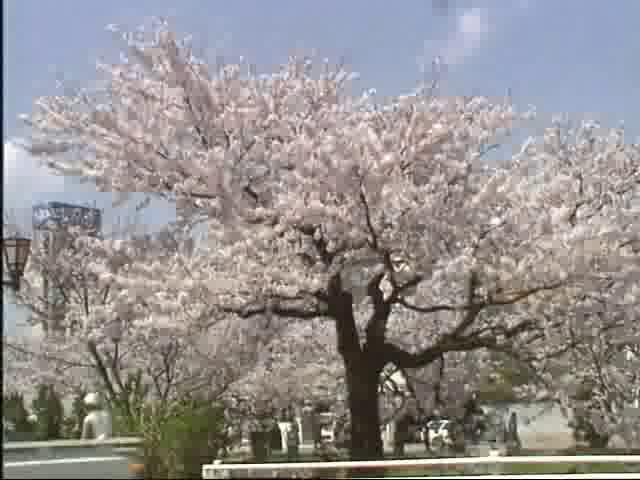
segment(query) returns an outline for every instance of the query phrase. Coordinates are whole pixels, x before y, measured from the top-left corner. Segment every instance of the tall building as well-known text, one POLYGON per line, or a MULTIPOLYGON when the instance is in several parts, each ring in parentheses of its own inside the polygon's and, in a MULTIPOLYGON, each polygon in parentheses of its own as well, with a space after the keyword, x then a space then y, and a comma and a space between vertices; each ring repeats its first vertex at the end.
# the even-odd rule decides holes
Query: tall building
MULTIPOLYGON (((101 232, 102 224, 102 210, 95 208, 58 202, 49 202, 45 204, 39 204, 33 207, 32 219, 33 227, 33 246, 43 251, 50 257, 49 262, 54 263, 57 255, 67 245, 68 233, 69 228, 80 227, 89 234, 98 236, 101 232)), ((58 288, 47 275, 43 275, 43 296, 48 299, 48 313, 49 321, 47 327, 54 328, 59 324, 59 317, 64 315, 65 309, 64 296, 58 288)))

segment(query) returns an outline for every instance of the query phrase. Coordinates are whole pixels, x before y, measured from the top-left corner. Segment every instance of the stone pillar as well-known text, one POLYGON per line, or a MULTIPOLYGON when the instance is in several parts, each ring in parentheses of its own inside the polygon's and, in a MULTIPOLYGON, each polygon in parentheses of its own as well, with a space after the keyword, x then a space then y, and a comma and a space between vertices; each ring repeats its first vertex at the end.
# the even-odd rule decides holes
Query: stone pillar
POLYGON ((298 426, 298 433, 300 442, 299 442, 301 446, 303 443, 304 438, 303 435, 303 428, 302 430, 303 425, 302 418, 298 416, 295 420, 298 426))
POLYGON ((278 422, 278 425, 280 429, 282 445, 283 447, 283 452, 286 453, 288 452, 288 446, 287 435, 289 431, 291 428, 291 422, 278 422))
POLYGON ((395 427, 395 422, 392 421, 386 424, 383 442, 385 450, 393 450, 394 441, 396 428, 395 427))

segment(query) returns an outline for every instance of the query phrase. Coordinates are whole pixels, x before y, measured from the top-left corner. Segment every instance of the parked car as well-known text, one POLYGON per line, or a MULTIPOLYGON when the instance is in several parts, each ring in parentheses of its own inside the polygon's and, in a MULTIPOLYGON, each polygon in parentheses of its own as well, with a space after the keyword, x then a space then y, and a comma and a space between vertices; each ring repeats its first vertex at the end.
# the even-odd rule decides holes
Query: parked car
POLYGON ((331 413, 320 413, 319 415, 320 439, 321 441, 333 444, 335 441, 335 435, 336 423, 335 416, 331 413))
POLYGON ((457 451, 464 448, 464 431, 460 422, 450 419, 440 419, 427 422, 424 434, 428 436, 428 447, 431 452, 435 454, 443 454, 452 450, 457 451))

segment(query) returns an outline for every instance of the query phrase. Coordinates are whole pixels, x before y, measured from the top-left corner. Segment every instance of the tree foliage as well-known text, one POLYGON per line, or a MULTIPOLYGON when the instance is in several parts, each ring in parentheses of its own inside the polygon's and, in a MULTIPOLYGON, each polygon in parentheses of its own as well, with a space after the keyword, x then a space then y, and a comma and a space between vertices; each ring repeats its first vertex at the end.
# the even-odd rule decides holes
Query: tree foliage
MULTIPOLYGON (((153 322, 152 313, 143 301, 126 304, 119 301, 126 293, 117 283, 93 273, 91 256, 98 252, 90 246, 111 239, 121 243, 132 253, 136 251, 157 258, 163 255, 171 255, 172 239, 161 232, 154 235, 136 232, 134 223, 123 231, 116 229, 101 235, 74 228, 61 229, 50 236, 56 244, 53 248, 44 242, 35 242, 18 300, 31 312, 29 319, 35 333, 30 337, 3 337, 4 374, 3 382, 10 391, 29 392, 44 383, 55 386, 62 394, 73 394, 80 390, 98 390, 103 392, 110 407, 129 418, 127 430, 131 431, 131 423, 137 415, 135 409, 142 399, 168 402, 179 396, 202 390, 223 393, 234 380, 243 375, 256 356, 250 349, 252 343, 239 341, 214 345, 208 342, 216 333, 188 329, 189 311, 173 317, 177 324, 153 322)), ((109 261, 113 268, 127 268, 121 257, 111 256, 109 261)))

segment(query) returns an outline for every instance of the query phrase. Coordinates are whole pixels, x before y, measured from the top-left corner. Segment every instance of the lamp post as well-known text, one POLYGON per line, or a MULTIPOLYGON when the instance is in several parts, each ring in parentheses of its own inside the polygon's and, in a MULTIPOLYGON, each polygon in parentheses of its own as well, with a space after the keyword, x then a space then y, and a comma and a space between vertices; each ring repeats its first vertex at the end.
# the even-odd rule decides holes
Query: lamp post
POLYGON ((116 368, 118 367, 119 357, 119 344, 122 339, 123 333, 123 327, 122 320, 118 317, 109 324, 106 329, 106 335, 110 338, 114 345, 113 367, 116 368))
POLYGON ((121 318, 117 317, 107 325, 105 330, 107 335, 112 341, 116 345, 121 341, 123 334, 123 326, 121 318))
POLYGON ((2 280, 3 286, 8 286, 17 292, 20 287, 20 282, 23 275, 30 254, 31 240, 27 238, 19 237, 11 237, 13 238, 2 239, 2 251, 9 275, 9 280, 2 280))

